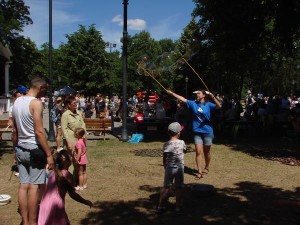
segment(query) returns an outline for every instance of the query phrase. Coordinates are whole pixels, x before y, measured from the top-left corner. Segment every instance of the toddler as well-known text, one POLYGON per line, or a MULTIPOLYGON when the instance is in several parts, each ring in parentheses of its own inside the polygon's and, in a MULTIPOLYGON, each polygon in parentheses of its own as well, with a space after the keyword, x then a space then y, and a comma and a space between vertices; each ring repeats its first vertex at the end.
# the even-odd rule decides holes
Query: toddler
POLYGON ((42 196, 40 206, 38 220, 38 225, 45 225, 70 224, 65 208, 65 196, 68 191, 69 196, 76 201, 89 206, 92 207, 93 203, 90 201, 83 198, 77 193, 75 191, 74 186, 74 182, 72 174, 67 170, 71 164, 71 158, 67 150, 62 150, 54 155, 54 160, 56 165, 55 169, 49 172, 48 182, 46 186, 45 191, 42 196))
POLYGON ((77 141, 75 145, 74 156, 74 161, 76 173, 78 177, 78 179, 79 185, 74 188, 78 191, 79 191, 83 190, 87 188, 87 183, 86 164, 88 163, 86 153, 86 145, 84 139, 85 134, 85 130, 82 128, 76 128, 74 131, 74 135, 76 139, 77 137, 77 141))

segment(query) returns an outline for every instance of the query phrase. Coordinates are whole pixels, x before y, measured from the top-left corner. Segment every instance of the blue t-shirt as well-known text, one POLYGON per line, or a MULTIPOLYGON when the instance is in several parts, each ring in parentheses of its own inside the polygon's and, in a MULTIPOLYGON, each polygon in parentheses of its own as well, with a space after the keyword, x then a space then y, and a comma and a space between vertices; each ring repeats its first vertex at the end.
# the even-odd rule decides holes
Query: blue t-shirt
POLYGON ((210 120, 211 112, 215 110, 216 106, 217 105, 211 102, 206 102, 205 104, 200 102, 189 100, 187 100, 187 108, 193 112, 193 131, 196 132, 208 134, 213 134, 213 129, 210 120))

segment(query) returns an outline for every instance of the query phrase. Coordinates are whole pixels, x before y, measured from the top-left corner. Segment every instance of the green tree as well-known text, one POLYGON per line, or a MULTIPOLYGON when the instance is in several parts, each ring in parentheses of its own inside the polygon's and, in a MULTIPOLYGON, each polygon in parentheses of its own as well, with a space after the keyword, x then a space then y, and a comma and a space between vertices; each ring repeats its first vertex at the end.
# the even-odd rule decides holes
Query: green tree
POLYGON ((22 35, 11 40, 10 48, 13 55, 12 59, 12 63, 10 69, 10 87, 15 88, 21 84, 26 85, 28 88, 31 78, 37 74, 37 71, 34 70, 35 66, 40 63, 41 56, 36 47, 35 43, 28 38, 24 38, 22 35))
POLYGON ((289 89, 288 85, 282 90, 282 83, 288 83, 290 78, 287 78, 282 71, 287 71, 288 65, 295 65, 290 61, 294 61, 296 52, 295 50, 299 47, 300 21, 299 13, 300 7, 299 1, 295 0, 281 1, 283 0, 250 1, 200 0, 194 0, 196 7, 193 14, 198 18, 198 24, 201 36, 201 48, 207 55, 207 75, 214 80, 221 80, 223 89, 226 89, 228 94, 232 94, 237 93, 240 97, 242 91, 246 85, 253 87, 256 91, 271 92, 278 92, 281 86, 281 91, 286 91, 289 89), (221 79, 217 78, 221 75, 221 79))
POLYGON ((79 25, 79 30, 72 34, 66 36, 68 40, 66 44, 62 45, 61 47, 63 54, 63 60, 62 58, 63 66, 63 76, 67 77, 67 80, 74 89, 78 91, 89 95, 93 95, 98 92, 104 93, 109 91, 108 89, 109 87, 108 82, 110 79, 110 73, 108 72, 110 68, 109 62, 106 56, 105 47, 105 42, 103 41, 101 32, 97 31, 94 25, 90 25, 88 29, 85 26, 79 25))
POLYGON ((145 31, 141 31, 143 32, 138 33, 133 36, 128 36, 128 73, 127 71, 128 79, 128 92, 131 94, 136 92, 139 86, 144 88, 142 89, 153 89, 153 83, 150 77, 146 76, 142 70, 138 72, 138 68, 137 63, 141 63, 143 60, 144 64, 142 66, 149 70, 149 69, 153 69, 153 63, 155 59, 159 54, 159 51, 157 43, 152 37, 151 39, 150 33, 145 31))
POLYGON ((163 88, 146 73, 143 69, 145 69, 157 79, 164 87, 168 88, 172 87, 173 83, 174 76, 171 76, 171 73, 168 67, 170 63, 168 58, 170 54, 175 48, 175 43, 170 39, 164 39, 157 41, 151 37, 150 32, 143 31, 138 33, 133 36, 128 38, 128 89, 130 93, 134 93, 138 90, 139 86, 145 90, 155 90, 160 93, 163 93, 163 88), (137 66, 138 63, 141 66, 137 66))
POLYGON ((8 42, 9 45, 11 41, 17 37, 21 35, 18 34, 23 31, 24 26, 28 25, 33 23, 30 17, 29 16, 29 7, 25 5, 24 1, 22 0, 0 0, 0 41, 8 42))
MULTIPOLYGON (((56 90, 60 89, 65 85, 69 84, 67 77, 66 76, 65 77, 63 72, 64 70, 63 61, 64 57, 63 56, 63 52, 61 47, 57 48, 59 49, 52 49, 52 62, 53 82, 53 89, 56 90)), ((43 43, 40 48, 39 53, 41 55, 40 59, 38 63, 34 65, 34 70, 36 74, 48 74, 49 72, 49 43, 43 43)))
POLYGON ((13 55, 12 59, 12 63, 10 69, 10 89, 15 88, 18 84, 29 85, 29 81, 32 76, 35 75, 34 66, 38 64, 41 56, 38 52, 35 43, 28 38, 23 37, 20 33, 26 25, 32 24, 32 20, 29 16, 29 7, 25 5, 24 1, 20 0, 0 0, 0 41, 9 47, 13 55))

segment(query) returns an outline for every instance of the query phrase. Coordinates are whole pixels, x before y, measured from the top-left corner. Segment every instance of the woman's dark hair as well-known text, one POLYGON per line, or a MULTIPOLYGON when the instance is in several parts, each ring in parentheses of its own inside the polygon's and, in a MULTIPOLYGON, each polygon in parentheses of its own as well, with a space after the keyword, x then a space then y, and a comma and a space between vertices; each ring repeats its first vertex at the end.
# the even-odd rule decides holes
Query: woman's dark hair
POLYGON ((73 96, 68 96, 65 101, 65 105, 66 107, 70 104, 75 100, 75 97, 73 96))
POLYGON ((202 89, 197 90, 203 93, 201 94, 205 94, 206 96, 206 91, 203 89, 202 89))

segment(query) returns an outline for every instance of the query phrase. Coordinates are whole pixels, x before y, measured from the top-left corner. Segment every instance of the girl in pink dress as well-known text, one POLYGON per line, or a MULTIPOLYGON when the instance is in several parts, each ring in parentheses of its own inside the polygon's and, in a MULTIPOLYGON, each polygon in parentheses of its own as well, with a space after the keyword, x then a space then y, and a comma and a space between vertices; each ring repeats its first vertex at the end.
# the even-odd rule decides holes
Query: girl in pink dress
POLYGON ((49 173, 48 178, 48 182, 44 193, 41 199, 38 220, 38 225, 70 225, 70 222, 66 213, 65 208, 65 196, 68 191, 69 196, 76 201, 89 206, 92 207, 93 203, 90 201, 83 198, 75 191, 74 187, 74 183, 72 174, 67 170, 71 164, 71 159, 69 154, 65 149, 55 154, 54 156, 56 168, 49 173))
POLYGON ((74 135, 77 139, 77 141, 75 145, 74 158, 74 162, 78 176, 79 185, 76 187, 75 188, 78 192, 87 188, 87 181, 86 164, 88 163, 86 153, 86 145, 84 140, 85 130, 82 128, 76 128, 74 131, 74 135))

